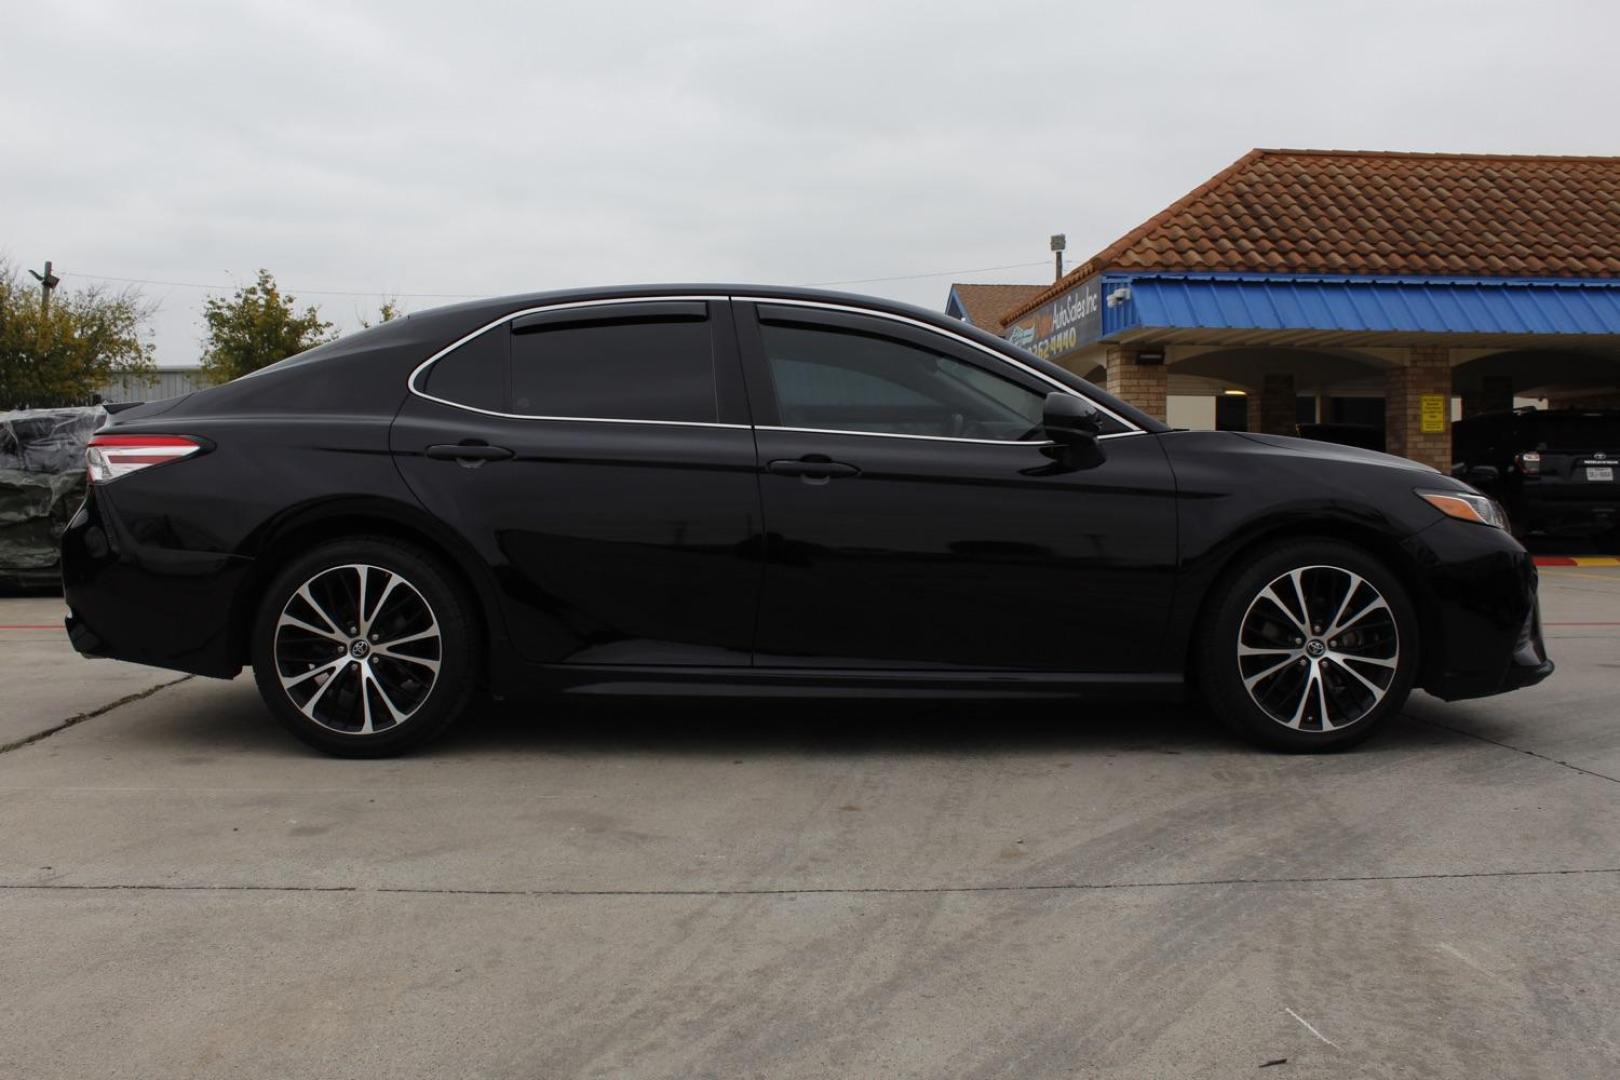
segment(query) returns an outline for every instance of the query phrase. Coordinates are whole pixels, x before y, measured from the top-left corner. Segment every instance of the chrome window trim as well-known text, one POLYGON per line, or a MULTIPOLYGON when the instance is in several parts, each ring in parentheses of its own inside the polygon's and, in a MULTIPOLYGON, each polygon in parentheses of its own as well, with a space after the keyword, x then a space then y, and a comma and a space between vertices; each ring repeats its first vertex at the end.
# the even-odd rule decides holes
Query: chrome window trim
POLYGON ((580 308, 602 307, 664 301, 693 301, 712 302, 727 298, 715 295, 660 295, 653 296, 621 297, 547 304, 508 313, 469 333, 433 354, 414 368, 408 377, 408 389, 411 394, 439 404, 483 415, 509 419, 587 423, 632 424, 740 430, 751 430, 751 425, 714 422, 519 414, 484 409, 432 395, 418 388, 418 378, 436 361, 475 338, 517 318, 542 312, 580 308))
MULTIPOLYGON (((827 429, 766 425, 756 425, 754 430, 796 433, 859 436, 1004 446, 1041 447, 1057 445, 1051 440, 1019 440, 985 439, 839 429, 827 429)), ((1099 440, 1127 437, 1144 433, 1138 430, 1099 435, 1099 440)))
MULTIPOLYGON (((865 308, 814 300, 744 296, 732 296, 731 300, 759 304, 794 306, 816 308, 872 317, 909 325, 971 347, 1003 363, 1008 364, 1064 393, 1081 398, 1128 429, 1124 432, 1112 433, 1104 438, 1125 434, 1142 434, 1143 429, 1081 392, 1003 353, 952 331, 911 317, 865 308)), ((1010 440, 971 440, 998 442, 1010 440)))
POLYGON ((607 298, 544 304, 508 313, 465 335, 429 356, 412 370, 407 379, 408 392, 429 401, 473 413, 507 419, 586 423, 634 424, 738 430, 770 430, 796 433, 850 435, 994 445, 1025 446, 1051 445, 1050 441, 974 439, 954 437, 712 422, 519 414, 485 409, 428 394, 417 386, 420 376, 439 359, 477 337, 515 319, 540 312, 667 301, 715 302, 723 299, 750 303, 806 307, 863 315, 909 325, 965 345, 1016 368, 1062 392, 1081 398, 1128 429, 1100 436, 1102 440, 1146 433, 1142 429, 1088 396, 1047 375, 979 342, 917 319, 871 309, 821 301, 775 297, 672 294, 664 295, 607 298))

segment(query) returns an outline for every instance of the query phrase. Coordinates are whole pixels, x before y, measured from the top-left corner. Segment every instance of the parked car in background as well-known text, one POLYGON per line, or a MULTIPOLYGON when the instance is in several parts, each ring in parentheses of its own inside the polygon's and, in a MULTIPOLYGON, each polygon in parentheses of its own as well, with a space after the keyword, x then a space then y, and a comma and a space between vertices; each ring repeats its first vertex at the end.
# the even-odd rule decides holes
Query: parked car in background
POLYGON ((1581 537, 1616 535, 1620 524, 1620 410, 1540 410, 1532 407, 1460 420, 1453 427, 1453 473, 1503 503, 1515 534, 1581 537))
POLYGON ((1006 698, 1022 694, 1078 724, 1096 699, 1181 695, 1194 686, 1232 727, 1261 744, 1292 751, 1343 748, 1364 738, 1418 686, 1446 699, 1501 693, 1547 677, 1532 564, 1491 501, 1461 482, 1400 458, 1279 436, 1171 429, 1066 370, 956 320, 911 306, 836 293, 748 286, 646 286, 511 297, 423 312, 341 339, 222 386, 121 412, 91 441, 89 497, 63 540, 69 635, 79 651, 227 678, 250 664, 270 710, 299 737, 334 754, 383 755, 424 743, 455 721, 480 687, 499 697, 591 694, 1006 698))
POLYGON ((62 533, 84 497, 85 484, 84 454, 91 435, 107 415, 100 406, 0 412, 0 590, 56 589, 60 586, 59 550, 62 533))
POLYGON ((1310 440, 1326 442, 1382 452, 1385 448, 1385 436, 1382 428, 1368 424, 1322 422, 1297 424, 1296 431, 1299 437, 1310 440))

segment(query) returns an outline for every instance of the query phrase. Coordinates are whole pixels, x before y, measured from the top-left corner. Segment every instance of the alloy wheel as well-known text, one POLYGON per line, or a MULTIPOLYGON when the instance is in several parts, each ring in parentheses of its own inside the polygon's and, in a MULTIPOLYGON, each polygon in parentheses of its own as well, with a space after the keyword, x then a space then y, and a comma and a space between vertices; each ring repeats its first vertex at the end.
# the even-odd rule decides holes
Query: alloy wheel
POLYGON ((1324 732, 1345 728, 1366 716, 1383 701, 1397 677, 1401 645, 1394 614, 1384 596, 1366 578, 1340 567, 1315 565, 1297 568, 1278 576, 1254 597, 1240 624, 1236 654, 1240 678, 1254 704, 1273 720, 1291 729, 1324 732))
POLYGON ((272 656, 281 686, 295 706, 312 722, 340 734, 366 736, 391 731, 410 720, 430 696, 439 674, 443 644, 438 619, 422 593, 398 572, 367 564, 347 564, 323 570, 298 587, 284 605, 275 625, 272 656))

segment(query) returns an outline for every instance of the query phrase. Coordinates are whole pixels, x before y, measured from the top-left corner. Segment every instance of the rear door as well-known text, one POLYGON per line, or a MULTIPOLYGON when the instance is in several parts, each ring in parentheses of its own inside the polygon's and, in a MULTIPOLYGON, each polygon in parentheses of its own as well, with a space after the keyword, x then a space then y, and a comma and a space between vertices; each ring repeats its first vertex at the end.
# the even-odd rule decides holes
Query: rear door
POLYGON ((404 478, 427 509, 461 532, 496 572, 504 613, 517 652, 533 662, 584 664, 741 666, 749 664, 761 573, 760 526, 754 450, 728 303, 704 298, 678 297, 554 306, 511 316, 454 346, 413 376, 413 390, 392 428, 391 447, 404 478))

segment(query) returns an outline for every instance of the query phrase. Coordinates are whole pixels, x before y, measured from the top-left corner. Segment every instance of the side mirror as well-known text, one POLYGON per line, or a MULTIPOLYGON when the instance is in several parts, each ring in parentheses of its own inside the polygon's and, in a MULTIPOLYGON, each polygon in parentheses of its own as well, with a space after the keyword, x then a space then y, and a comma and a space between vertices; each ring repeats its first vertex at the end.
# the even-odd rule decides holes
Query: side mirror
POLYGON ((1102 414, 1090 401, 1076 395, 1055 391, 1047 395, 1044 402, 1042 424, 1045 435, 1052 441, 1057 467, 1062 471, 1091 468, 1101 464, 1107 458, 1099 439, 1103 425, 1102 414))
POLYGON ((1469 482, 1476 485, 1481 484, 1489 485, 1498 482, 1500 478, 1500 471, 1496 466, 1488 465, 1477 465, 1467 469, 1464 478, 1469 482))
POLYGON ((1102 414, 1091 402, 1074 395, 1055 391, 1046 395, 1043 411, 1043 428, 1048 438, 1057 443, 1068 445, 1095 443, 1102 430, 1102 414))

